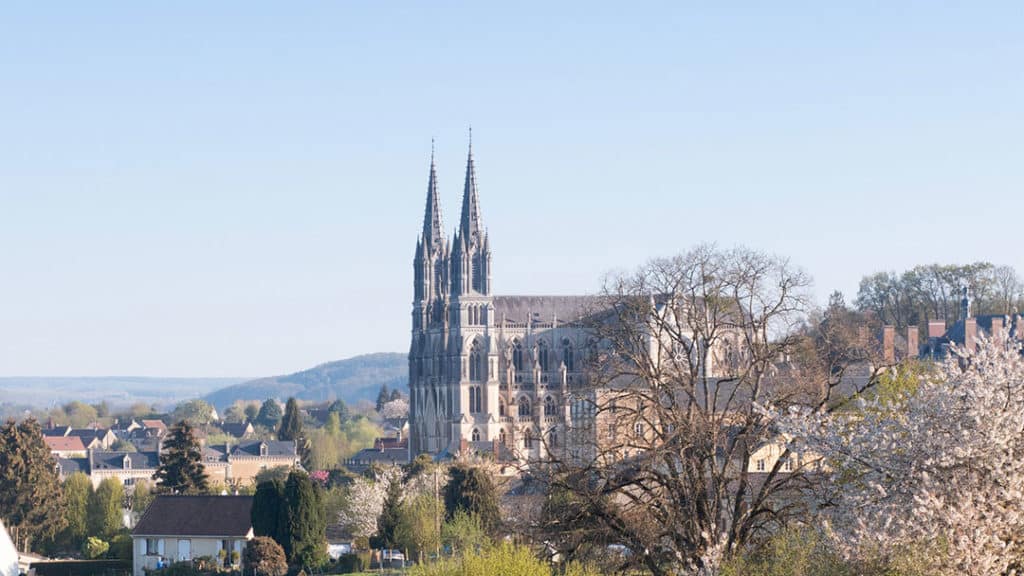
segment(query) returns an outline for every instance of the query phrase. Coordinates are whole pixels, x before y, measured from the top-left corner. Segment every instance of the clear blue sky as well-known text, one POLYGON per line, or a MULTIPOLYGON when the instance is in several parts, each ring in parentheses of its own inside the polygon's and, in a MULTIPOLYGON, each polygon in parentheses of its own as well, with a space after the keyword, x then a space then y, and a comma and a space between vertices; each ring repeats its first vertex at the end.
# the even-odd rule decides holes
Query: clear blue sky
POLYGON ((1024 269, 1024 3, 875 2, 627 3, 336 2, 12 3, 0 7, 0 375, 267 375, 361 353, 407 349, 414 244, 422 218, 431 137, 436 137, 446 228, 455 226, 464 168, 467 126, 472 123, 484 220, 491 233, 496 293, 593 293, 605 272, 678 252, 702 241, 747 245, 787 256, 814 275, 818 297, 840 288, 851 301, 862 274, 923 263, 987 260, 1024 269))

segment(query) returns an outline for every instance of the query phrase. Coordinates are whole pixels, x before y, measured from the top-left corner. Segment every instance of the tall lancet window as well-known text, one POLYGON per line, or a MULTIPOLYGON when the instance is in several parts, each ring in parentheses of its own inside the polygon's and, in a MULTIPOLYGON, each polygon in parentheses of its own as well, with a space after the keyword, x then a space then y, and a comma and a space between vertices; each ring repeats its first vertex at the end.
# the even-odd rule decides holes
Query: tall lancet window
POLYGON ((543 339, 538 339, 537 346, 538 362, 542 371, 549 371, 549 353, 547 341, 543 339))
POLYGON ((514 370, 518 372, 523 370, 523 348, 520 340, 517 339, 513 341, 513 346, 512 357, 514 370))
POLYGON ((469 357, 469 380, 475 382, 483 382, 486 378, 486 355, 483 350, 483 346, 480 340, 474 340, 471 349, 469 357))
POLYGON ((565 365, 567 371, 571 372, 575 370, 574 361, 574 353, 571 341, 567 338, 562 340, 563 354, 563 362, 565 365))

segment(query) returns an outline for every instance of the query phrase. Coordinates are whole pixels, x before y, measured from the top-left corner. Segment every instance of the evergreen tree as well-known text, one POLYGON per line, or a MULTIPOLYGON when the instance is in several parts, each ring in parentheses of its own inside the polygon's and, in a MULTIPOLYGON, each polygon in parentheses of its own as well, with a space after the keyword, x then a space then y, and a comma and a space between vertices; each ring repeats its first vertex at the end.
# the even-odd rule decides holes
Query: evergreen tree
POLYGON ((160 464, 154 476, 159 483, 159 491, 176 494, 202 494, 209 490, 208 480, 203 463, 200 445, 190 424, 186 421, 181 421, 172 428, 164 446, 165 451, 160 454, 160 464))
POLYGON ((260 408, 254 403, 248 403, 245 405, 244 412, 245 418, 250 422, 256 422, 260 412, 260 408))
POLYGON ((500 518, 497 490, 491 478, 483 468, 471 466, 464 464, 456 464, 449 469, 449 480, 445 488, 444 499, 447 519, 451 519, 457 511, 462 510, 478 519, 482 528, 489 534, 494 536, 499 526, 500 518))
POLYGON ((383 409, 384 404, 386 404, 390 399, 390 394, 386 384, 383 384, 379 392, 378 396, 376 400, 376 411, 379 412, 383 409))
POLYGON ((110 540, 123 527, 122 514, 122 505, 124 498, 124 491, 122 483, 117 478, 106 478, 100 484, 95 491, 90 493, 87 506, 87 523, 89 535, 105 540, 110 540))
POLYGON ((280 406, 275 399, 268 399, 264 401, 259 410, 255 420, 256 423, 269 429, 273 429, 277 427, 278 423, 281 419, 282 413, 280 406))
POLYGON ((330 413, 337 413, 340 423, 344 423, 350 419, 350 411, 348 406, 343 400, 339 399, 332 403, 328 409, 330 413))
POLYGON ((252 515, 253 531, 256 536, 267 536, 280 543, 285 541, 287 536, 287 516, 284 493, 285 485, 283 481, 275 479, 270 481, 260 482, 255 491, 252 509, 252 515))
POLYGON ((88 534, 88 502, 93 490, 91 482, 87 476, 80 472, 75 472, 66 478, 63 484, 63 490, 66 507, 65 517, 68 523, 57 537, 57 544, 65 550, 79 550, 88 534))
POLYGON ((0 517, 14 538, 16 546, 25 551, 29 550, 32 543, 54 537, 65 525, 65 504, 59 479, 49 449, 43 440, 40 424, 34 419, 30 418, 18 425, 12 418, 0 427, 0 517))
POLYGON ((403 496, 401 482, 394 481, 389 484, 381 512, 378 518, 377 536, 371 540, 374 547, 391 549, 398 546, 398 532, 402 517, 401 501, 403 496))
POLYGON ((326 520, 320 492, 312 483, 305 471, 295 470, 290 473, 285 488, 285 497, 288 513, 288 537, 284 546, 287 555, 292 563, 304 566, 317 567, 326 562, 326 520))
POLYGON ((389 397, 389 401, 393 401, 395 400, 402 399, 403 397, 401 391, 397 389, 393 390, 392 390, 389 397))
POLYGON ((303 436, 302 417, 296 399, 292 397, 287 400, 284 417, 281 420, 277 435, 279 440, 284 441, 295 441, 303 436))

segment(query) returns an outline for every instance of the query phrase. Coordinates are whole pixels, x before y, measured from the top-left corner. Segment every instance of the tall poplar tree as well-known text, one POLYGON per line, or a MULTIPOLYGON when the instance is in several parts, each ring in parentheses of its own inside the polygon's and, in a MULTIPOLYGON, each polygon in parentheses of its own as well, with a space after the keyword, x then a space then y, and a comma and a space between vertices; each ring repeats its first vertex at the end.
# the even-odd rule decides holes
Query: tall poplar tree
POLYGON ((34 542, 53 537, 65 526, 64 510, 65 506, 61 486, 50 451, 43 440, 40 424, 34 419, 30 418, 18 424, 11 418, 0 429, 0 517, 14 538, 19 549, 27 551, 34 542))
POLYGON ((90 492, 87 503, 87 523, 89 535, 101 538, 109 541, 123 527, 122 514, 122 506, 124 499, 124 489, 122 483, 116 478, 111 477, 103 480, 94 492, 90 492))
POLYGON ((209 483, 202 460, 201 447, 192 427, 188 422, 183 420, 173 427, 164 445, 164 451, 160 455, 160 464, 153 478, 159 482, 158 488, 160 492, 176 494, 201 494, 209 491, 209 483))

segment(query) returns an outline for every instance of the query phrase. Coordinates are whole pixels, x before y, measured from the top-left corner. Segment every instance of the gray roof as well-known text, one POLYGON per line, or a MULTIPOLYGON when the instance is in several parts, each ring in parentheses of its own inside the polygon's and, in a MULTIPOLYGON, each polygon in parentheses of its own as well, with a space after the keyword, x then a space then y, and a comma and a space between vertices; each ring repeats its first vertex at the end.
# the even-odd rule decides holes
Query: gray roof
POLYGON ((239 438, 243 437, 250 432, 250 422, 234 423, 230 423, 224 422, 219 425, 222 431, 226 434, 239 438))
POLYGON ((260 448, 261 444, 265 444, 267 448, 266 457, 295 457, 297 453, 295 443, 291 441, 259 440, 246 440, 236 444, 207 446, 203 451, 204 459, 208 461, 213 461, 224 458, 229 451, 232 457, 261 457, 260 448))
POLYGON ((253 498, 249 496, 172 496, 162 495, 154 499, 132 532, 133 536, 209 536, 244 537, 251 528, 251 513, 253 498))
POLYGON ((520 323, 526 323, 530 319, 542 322, 550 322, 554 317, 560 322, 570 323, 578 321, 606 307, 602 298, 598 296, 567 295, 569 296, 494 296, 493 301, 496 320, 500 321, 503 317, 507 320, 520 323))
POLYGON ((89 470, 89 465, 88 458, 57 458, 58 465, 60 468, 62 474, 67 475, 77 472, 88 474, 89 470))
POLYGON ((130 462, 130 469, 156 469, 159 465, 159 455, 155 452, 139 452, 91 451, 89 457, 91 470, 100 470, 121 469, 125 468, 124 463, 126 459, 130 462))

